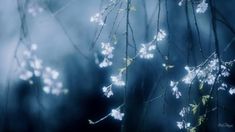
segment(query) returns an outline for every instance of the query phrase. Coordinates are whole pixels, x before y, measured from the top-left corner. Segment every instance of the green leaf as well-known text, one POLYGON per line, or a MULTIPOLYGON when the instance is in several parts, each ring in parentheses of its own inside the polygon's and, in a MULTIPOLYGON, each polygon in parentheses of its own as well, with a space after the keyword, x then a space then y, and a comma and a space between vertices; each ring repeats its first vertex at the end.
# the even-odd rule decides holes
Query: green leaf
POLYGON ((192 132, 196 132, 196 127, 192 127, 192 129, 191 127, 189 131, 192 132))
POLYGON ((192 108, 193 115, 194 113, 195 115, 199 106, 198 104, 189 104, 192 108))
POLYGON ((198 125, 200 125, 204 122, 205 118, 204 116, 199 116, 198 121, 198 125))
POLYGON ((202 96, 202 101, 203 105, 205 105, 209 99, 210 97, 210 95, 206 95, 202 96))
POLYGON ((113 44, 115 44, 116 46, 117 42, 117 38, 115 34, 114 36, 113 34, 112 39, 113 44))
POLYGON ((200 83, 199 89, 202 90, 204 85, 204 83, 200 83))

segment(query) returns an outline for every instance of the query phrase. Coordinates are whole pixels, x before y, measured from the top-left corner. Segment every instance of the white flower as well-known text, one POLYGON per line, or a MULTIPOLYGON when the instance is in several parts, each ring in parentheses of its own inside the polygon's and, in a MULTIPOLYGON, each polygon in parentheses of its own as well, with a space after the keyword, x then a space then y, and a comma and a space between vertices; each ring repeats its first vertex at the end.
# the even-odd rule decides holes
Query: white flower
POLYGON ((105 85, 102 89, 102 91, 103 91, 105 96, 108 98, 113 95, 112 86, 112 85, 106 87, 105 85))
POLYGON ((111 62, 108 58, 104 58, 103 60, 99 65, 100 69, 101 68, 107 67, 112 65, 112 60, 111 62))
POLYGON ((191 125, 191 123, 187 122, 186 122, 183 120, 184 121, 176 122, 177 123, 177 127, 180 129, 186 129, 190 127, 191 125))
POLYGON ((189 113, 190 109, 190 107, 183 107, 181 111, 179 113, 180 116, 183 117, 188 113, 189 113))
POLYGON ((156 45, 151 43, 147 43, 149 44, 141 44, 141 47, 139 51, 140 58, 147 59, 152 59, 154 56, 154 50, 156 49, 156 45))
POLYGON ((111 114, 111 115, 114 119, 121 120, 122 120, 122 119, 124 115, 124 113, 122 113, 121 114, 120 109, 112 109, 111 114))
POLYGON ((162 41, 166 36, 167 35, 165 31, 161 29, 160 29, 158 33, 156 33, 158 34, 154 36, 154 40, 155 39, 158 41, 162 41))
POLYGON ((231 88, 230 87, 229 92, 231 95, 235 94, 235 88, 231 88))
POLYGON ((101 26, 105 25, 104 24, 103 17, 100 13, 96 13, 95 15, 90 18, 90 22, 96 23, 101 26))
POLYGON ((25 81, 30 79, 33 75, 33 73, 31 71, 27 70, 25 71, 23 71, 19 76, 19 78, 25 81))
POLYGON ((111 60, 113 57, 113 52, 114 48, 113 45, 112 47, 110 43, 106 43, 102 42, 101 45, 101 50, 102 48, 101 54, 104 55, 104 59, 103 60, 99 65, 100 69, 101 68, 107 67, 112 65, 112 61, 111 60))
POLYGON ((177 127, 180 129, 183 129, 184 128, 183 123, 184 122, 175 122, 177 123, 177 127))
POLYGON ((38 50, 37 49, 37 44, 32 44, 29 49, 30 50, 25 50, 23 53, 23 57, 24 59, 20 65, 22 69, 23 72, 19 75, 19 78, 23 80, 28 80, 31 85, 35 83, 31 80, 30 80, 33 76, 38 77, 42 77, 43 88, 42 88, 45 93, 50 94, 59 95, 62 93, 66 94, 67 92, 68 94, 68 89, 63 88, 63 83, 58 80, 59 74, 59 72, 49 67, 43 67, 42 60, 37 57, 34 51, 38 50), (29 69, 29 70, 27 69, 28 67, 29 69))
POLYGON ((69 89, 63 88, 63 83, 58 80, 59 74, 59 72, 49 67, 46 67, 44 72, 43 73, 43 81, 44 85, 43 90, 45 93, 50 94, 59 95, 63 93, 65 94, 69 91, 67 90, 69 89))
POLYGON ((113 52, 114 48, 113 45, 112 47, 110 43, 106 43, 102 42, 101 45, 101 49, 102 49, 101 53, 106 56, 108 57, 106 58, 113 58, 113 52))
POLYGON ((111 76, 111 80, 114 85, 119 86, 125 86, 125 83, 122 79, 122 75, 120 72, 119 74, 115 76, 111 76))
POLYGON ((193 80, 196 76, 196 72, 195 74, 194 70, 189 70, 191 69, 187 66, 185 66, 185 70, 187 71, 187 75, 181 80, 186 84, 191 84, 193 80))
POLYGON ((182 96, 182 95, 180 91, 178 89, 178 82, 171 81, 170 84, 170 85, 172 88, 172 95, 175 95, 177 100, 178 99, 182 96))
POLYGON ((206 0, 202 0, 202 2, 198 4, 196 9, 196 13, 205 13, 208 7, 208 3, 206 3, 206 0))

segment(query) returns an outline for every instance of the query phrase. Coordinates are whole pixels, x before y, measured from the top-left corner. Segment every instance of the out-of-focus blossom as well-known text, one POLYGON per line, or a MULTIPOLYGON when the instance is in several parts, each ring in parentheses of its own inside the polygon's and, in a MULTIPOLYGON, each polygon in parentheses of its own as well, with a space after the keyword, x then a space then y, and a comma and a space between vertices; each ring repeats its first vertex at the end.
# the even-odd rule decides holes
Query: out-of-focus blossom
POLYGON ((90 22, 96 23, 97 24, 101 26, 105 25, 104 24, 104 22, 102 14, 98 13, 95 14, 95 15, 90 18, 90 22))
POLYGON ((197 5, 196 12, 199 13, 205 13, 208 7, 208 3, 206 3, 206 0, 202 0, 202 2, 197 5))

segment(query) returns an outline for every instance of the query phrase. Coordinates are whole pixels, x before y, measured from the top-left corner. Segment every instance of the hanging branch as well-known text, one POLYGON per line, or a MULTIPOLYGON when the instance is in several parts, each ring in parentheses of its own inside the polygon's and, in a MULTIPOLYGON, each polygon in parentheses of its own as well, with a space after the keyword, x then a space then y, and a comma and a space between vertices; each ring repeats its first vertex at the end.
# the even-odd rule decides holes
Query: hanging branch
POLYGON ((202 44, 201 39, 200 32, 197 20, 195 10, 193 3, 193 1, 191 0, 192 11, 193 13, 194 22, 197 34, 198 38, 199 45, 200 49, 199 49, 201 54, 204 59, 205 59, 205 56, 202 48, 202 44))
MULTIPOLYGON (((125 115, 126 113, 127 111, 127 96, 128 88, 127 90, 128 86, 128 68, 129 70, 128 65, 128 54, 129 38, 129 14, 130 10, 131 0, 127 0, 126 11, 126 22, 125 26, 126 25, 125 39, 126 47, 125 45, 126 49, 125 53, 126 63, 125 61, 126 65, 125 66, 126 70, 125 83, 126 83, 124 89, 124 105, 125 103, 124 110, 125 115)), ((126 119, 126 115, 124 117, 123 119, 122 128, 121 127, 122 131, 123 132, 127 131, 126 130, 125 127, 126 119)))
MULTIPOLYGON (((70 42, 70 43, 76 51, 80 54, 81 54, 81 56, 85 58, 87 60, 90 58, 84 54, 81 50, 76 43, 77 42, 74 42, 72 38, 70 36, 64 25, 63 25, 57 16, 58 13, 54 14, 50 8, 51 7, 48 7, 47 3, 45 7, 48 9, 48 10, 51 16, 55 19, 57 23, 61 28, 64 33, 70 42)), ((62 11, 61 9, 60 13, 62 11)), ((67 4, 66 7, 68 6, 67 4)))

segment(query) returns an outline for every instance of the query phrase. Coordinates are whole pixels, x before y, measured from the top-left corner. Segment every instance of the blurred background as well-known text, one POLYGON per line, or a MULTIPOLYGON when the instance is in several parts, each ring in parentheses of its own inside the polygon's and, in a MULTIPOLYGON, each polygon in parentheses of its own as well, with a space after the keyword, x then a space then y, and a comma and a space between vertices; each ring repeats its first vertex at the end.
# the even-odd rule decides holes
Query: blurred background
MULTIPOLYGON (((122 5, 115 7, 108 17, 105 25, 98 39, 96 39, 101 27, 95 24, 90 22, 90 18, 108 5, 109 0, 0 0, 0 96, 0 132, 91 132, 95 131, 112 132, 117 132, 121 131, 121 122, 110 117, 99 123, 94 125, 89 124, 88 119, 97 120, 107 115, 110 111, 123 103, 123 97, 124 89, 120 88, 114 88, 114 96, 107 98, 103 95, 102 88, 110 83, 110 76, 118 73, 118 69, 124 65, 123 59, 125 56, 125 14, 126 1, 123 0, 122 5), (69 90, 68 94, 57 96, 44 93, 40 85, 30 85, 28 82, 20 80, 18 72, 19 67, 15 58, 15 51, 18 47, 17 55, 21 55, 26 45, 29 45, 35 43, 38 45, 37 56, 42 59, 44 64, 53 68, 59 71, 61 79, 65 87, 69 90), (96 63, 102 59, 100 52, 100 42, 110 42, 110 33, 114 21, 120 22, 119 27, 115 26, 117 29, 117 44, 114 51, 113 66, 106 68, 100 68, 96 63), (116 11, 121 9, 125 10, 119 16, 117 20, 115 19, 116 11), (29 11, 29 8, 37 8, 37 10, 29 11)), ((183 106, 187 105, 188 101, 192 102, 197 100, 200 95, 197 89, 198 85, 192 86, 190 99, 188 99, 188 87, 181 85, 182 99, 177 99, 173 96, 169 85, 171 80, 180 80, 186 73, 184 68, 186 65, 195 66, 206 60, 201 55, 199 42, 201 43, 203 53, 207 57, 211 55, 215 50, 211 22, 211 14, 209 8, 204 14, 196 14, 197 23, 200 34, 200 42, 197 33, 191 4, 189 2, 189 20, 191 27, 191 34, 187 22, 185 5, 179 6, 180 0, 160 0, 160 14, 159 11, 159 0, 132 0, 131 4, 134 8, 130 13, 130 22, 134 34, 129 36, 131 45, 135 43, 138 50, 141 43, 146 43, 152 40, 157 31, 157 25, 167 33, 167 38, 158 44, 160 51, 155 53, 155 58, 151 60, 144 60, 137 58, 133 64, 129 67, 128 75, 129 81, 127 87, 128 92, 126 118, 126 126, 129 131, 163 132, 180 131, 176 125, 176 121, 180 120, 179 112, 183 106), (175 67, 166 71, 162 64, 167 62, 162 56, 168 56, 168 63, 175 67), (154 100, 147 104, 145 102, 154 98, 154 100), (158 24, 158 12, 160 15, 158 24)), ((217 27, 219 43, 221 51, 233 40, 235 27, 234 0, 228 1, 216 1, 217 8, 226 24, 218 21, 217 27)), ((235 131, 235 107, 234 102, 235 96, 230 94, 226 91, 221 91, 219 101, 221 105, 221 109, 219 109, 219 123, 226 125, 226 123, 232 127, 219 127, 219 131, 226 132, 230 132, 235 131)), ((198 130, 203 131, 217 131, 217 126, 215 123, 215 113, 211 112, 207 123, 198 130)), ((235 45, 232 44, 222 57, 223 61, 229 61, 235 59, 235 45)), ((235 68, 233 65, 230 77, 224 79, 225 82, 233 86, 235 85, 235 68)), ((135 50, 130 45, 129 52, 129 56, 134 56, 135 50)), ((196 122, 193 117, 188 117, 192 122, 196 122)), ((201 1, 194 0, 195 4, 201 1)))

